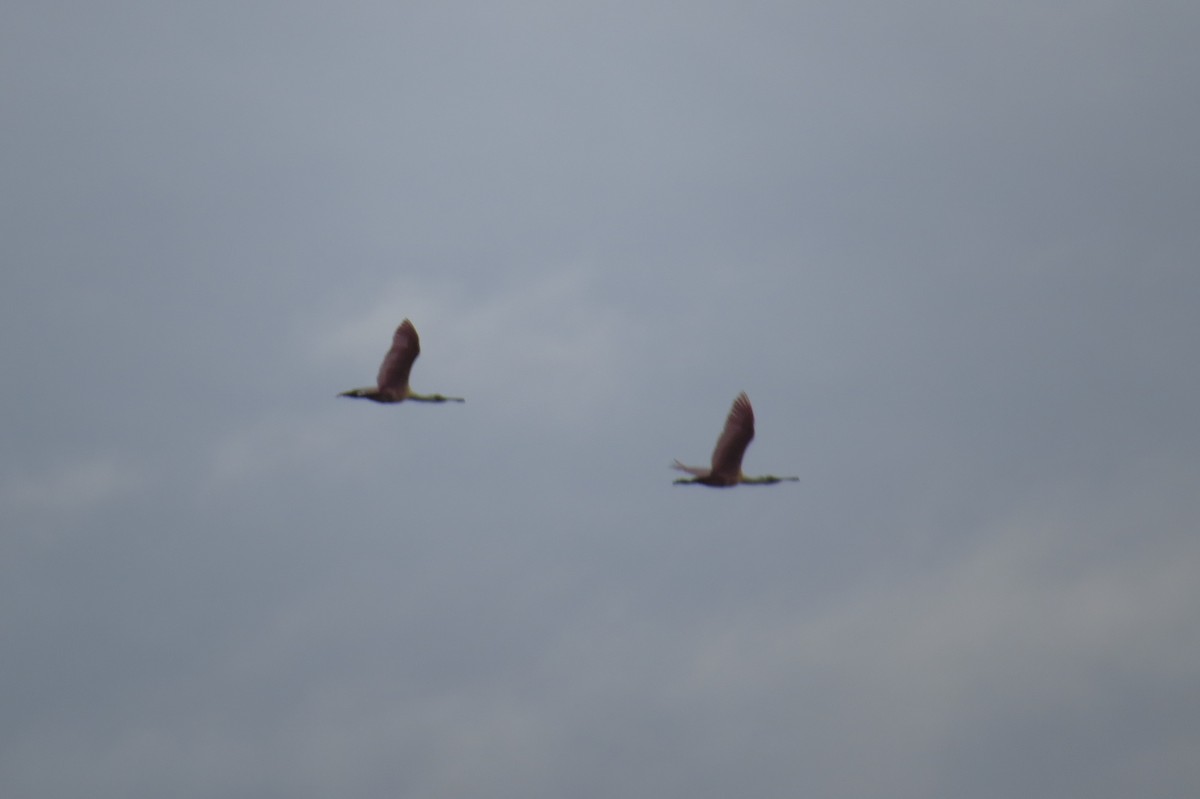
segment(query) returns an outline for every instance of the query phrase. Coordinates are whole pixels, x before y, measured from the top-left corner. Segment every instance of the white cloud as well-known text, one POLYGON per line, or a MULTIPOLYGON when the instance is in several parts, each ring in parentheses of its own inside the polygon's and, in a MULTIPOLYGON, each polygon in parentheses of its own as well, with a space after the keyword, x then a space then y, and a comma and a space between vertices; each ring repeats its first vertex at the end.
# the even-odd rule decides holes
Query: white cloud
POLYGON ((319 420, 312 414, 288 413, 273 413, 252 424, 228 434, 213 444, 209 451, 209 476, 215 486, 233 483, 257 477, 289 464, 310 463, 320 459, 326 453, 337 448, 345 433, 324 414, 319 420))
MULTIPOLYGON (((951 563, 848 592, 849 601, 809 612, 765 615, 759 607, 720 621, 718 634, 698 643, 681 686, 682 702, 707 702, 723 713, 755 706, 770 695, 786 715, 823 728, 830 758, 860 756, 876 770, 877 783, 866 769, 850 768, 864 793, 884 796, 888 780, 896 780, 896 795, 917 795, 922 777, 915 764, 932 765, 931 753, 951 751, 967 735, 978 741, 1037 724, 1037 719, 1085 719, 1078 736, 1091 735, 1111 723, 1111 710, 1140 700, 1120 695, 1128 687, 1120 675, 1136 675, 1136 682, 1170 692, 1189 681, 1200 661, 1200 641, 1194 635, 1195 608, 1200 607, 1200 543, 1193 536, 1166 536, 1141 541, 1133 556, 1122 545, 1123 519, 1103 520, 1103 502, 1095 512, 1029 514, 994 528, 977 549, 951 563)), ((1143 751, 1142 759, 1171 761, 1180 742, 1168 736, 1142 745, 1163 748, 1159 755, 1143 751)), ((1128 497, 1108 507, 1134 519, 1128 497)), ((1142 518, 1154 525, 1153 511, 1142 518)))
POLYGON ((614 401, 629 382, 639 329, 614 303, 604 301, 588 268, 570 266, 500 290, 477 294, 454 282, 403 278, 382 289, 369 308, 352 319, 323 329, 311 348, 315 360, 354 363, 359 386, 371 383, 395 327, 403 318, 410 318, 422 334, 422 357, 414 369, 412 383, 417 391, 459 394, 512 414, 525 413, 535 399, 540 416, 567 424, 595 418, 598 411, 614 401))
POLYGON ((101 457, 50 470, 38 475, 19 475, 7 477, 0 486, 0 508, 24 510, 76 511, 93 507, 135 490, 145 482, 144 478, 131 466, 112 457, 101 457))

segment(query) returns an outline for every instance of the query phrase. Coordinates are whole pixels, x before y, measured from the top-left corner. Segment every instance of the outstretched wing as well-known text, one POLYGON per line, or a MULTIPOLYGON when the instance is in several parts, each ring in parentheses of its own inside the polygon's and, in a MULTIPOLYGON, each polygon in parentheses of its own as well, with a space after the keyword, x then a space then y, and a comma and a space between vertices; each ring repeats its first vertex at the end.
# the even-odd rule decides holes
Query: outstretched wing
POLYGON ((378 388, 402 390, 408 386, 409 376, 413 364, 420 352, 419 338, 416 329, 409 320, 405 319, 395 332, 392 345, 381 365, 377 378, 378 388))
POLYGON ((718 440, 712 456, 712 473, 736 481, 741 472, 741 464, 744 454, 754 435, 754 416, 750 402, 746 394, 742 391, 735 400, 726 421, 724 429, 718 440))

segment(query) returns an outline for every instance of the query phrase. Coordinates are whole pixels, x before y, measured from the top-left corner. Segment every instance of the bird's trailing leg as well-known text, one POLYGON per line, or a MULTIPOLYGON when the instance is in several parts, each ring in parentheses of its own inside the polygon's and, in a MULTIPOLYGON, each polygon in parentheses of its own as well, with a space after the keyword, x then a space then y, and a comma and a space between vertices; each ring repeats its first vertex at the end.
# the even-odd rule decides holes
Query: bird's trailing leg
POLYGON ((450 397, 439 394, 422 395, 410 391, 405 399, 415 401, 436 403, 449 402, 465 402, 465 398, 454 397, 450 397))
POLYGON ((763 485, 774 484, 786 481, 799 481, 800 478, 795 476, 779 477, 770 475, 755 477, 743 477, 740 482, 743 484, 752 484, 763 485))

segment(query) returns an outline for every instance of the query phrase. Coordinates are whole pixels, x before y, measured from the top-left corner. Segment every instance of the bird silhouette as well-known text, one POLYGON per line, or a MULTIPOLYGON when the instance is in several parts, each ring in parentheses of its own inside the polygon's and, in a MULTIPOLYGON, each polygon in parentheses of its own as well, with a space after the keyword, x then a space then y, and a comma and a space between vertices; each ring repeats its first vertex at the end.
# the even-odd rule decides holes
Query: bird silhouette
POLYGON ((407 400, 438 403, 445 402, 465 402, 463 398, 433 394, 423 395, 412 391, 409 385, 409 377, 413 364, 420 353, 420 344, 417 332, 410 320, 405 319, 395 331, 392 346, 384 358, 377 377, 377 386, 358 388, 342 392, 338 396, 368 399, 380 403, 398 403, 407 400))
POLYGON ((778 477, 771 475, 748 477, 741 472, 741 464, 744 454, 754 435, 754 413, 748 397, 743 391, 734 401, 712 456, 711 468, 686 466, 676 459, 672 467, 692 474, 692 478, 675 479, 674 484, 698 484, 714 487, 730 487, 740 484, 771 484, 787 481, 798 481, 799 477, 778 477))

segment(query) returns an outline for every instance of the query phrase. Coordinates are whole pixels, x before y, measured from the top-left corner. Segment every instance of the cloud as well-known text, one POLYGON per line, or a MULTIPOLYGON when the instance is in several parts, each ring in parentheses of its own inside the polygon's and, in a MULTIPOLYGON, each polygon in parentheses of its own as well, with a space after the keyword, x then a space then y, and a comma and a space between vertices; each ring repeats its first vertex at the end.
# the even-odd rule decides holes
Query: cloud
MULTIPOLYGON (((1073 752, 1107 752, 1095 772, 1134 785, 1146 762, 1174 763, 1182 741, 1192 740, 1189 730, 1159 729, 1157 703, 1181 695, 1200 659, 1194 621, 1200 588, 1193 577, 1200 566, 1200 542, 1179 532, 1194 527, 1200 512, 1187 519, 1161 517, 1152 502, 1136 503, 1127 495, 1111 502, 1092 495, 1089 514, 1064 506, 1021 513, 984 531, 970 551, 945 563, 850 587, 843 600, 771 613, 758 606, 727 614, 707 641, 700 639, 678 686, 681 704, 706 708, 712 717, 730 718, 762 734, 797 740, 801 729, 821 729, 813 761, 842 772, 835 780, 862 795, 918 795, 933 789, 922 781, 932 774, 968 785, 961 793, 977 795, 979 774, 960 766, 931 772, 939 755, 987 769, 1009 742, 1055 730, 1060 760, 1051 770, 1070 772, 1073 752), (1140 742, 1133 756, 1113 740, 1112 719, 1117 715, 1140 742), (1142 535, 1133 555, 1127 535, 1142 535)), ((1186 770, 1172 776, 1187 781, 1186 770)))
POLYGON ((207 456, 210 488, 260 479, 279 469, 296 468, 319 461, 327 454, 339 448, 345 432, 328 413, 268 413, 257 420, 220 438, 209 447, 207 456))
POLYGON ((403 277, 382 288, 369 305, 348 321, 326 324, 309 348, 315 362, 353 364, 361 384, 371 383, 397 323, 410 317, 422 335, 422 356, 413 370, 412 382, 415 389, 463 395, 509 416, 525 414, 536 401, 540 420, 570 425, 592 420, 631 384, 640 328, 617 303, 604 295, 591 268, 577 264, 513 281, 498 289, 480 293, 456 281, 403 277))
POLYGON ((145 478, 133 467, 113 457, 100 457, 56 468, 38 475, 12 475, 0 483, 0 509, 69 512, 84 510, 113 500, 136 490, 146 483, 145 478))
POLYGON ((811 796, 1031 797, 1197 796, 1197 485, 1195 195, 1194 11, 1159 4, 1144 8, 907 5, 698 4, 683 20, 668 4, 562 10, 291 4, 288 14, 133 3, 70 15, 30 2, 6 17, 0 88, 13 143, 0 339, 10 383, 0 450, 0 528, 22 530, 0 559, 6 663, 0 690, 0 795, 731 796, 787 791, 811 796), (786 490, 674 491, 670 458, 704 461, 734 394, 747 390, 761 421, 747 469, 804 474, 786 490), (409 316, 424 338, 413 387, 467 397, 466 405, 384 407, 334 397, 373 379, 397 323, 409 316), (37 531, 87 530, 47 548, 37 531))

